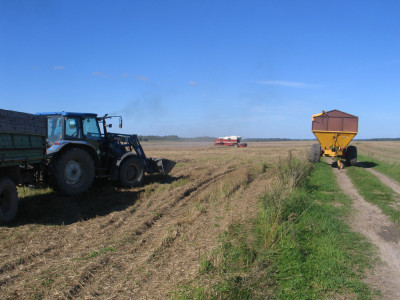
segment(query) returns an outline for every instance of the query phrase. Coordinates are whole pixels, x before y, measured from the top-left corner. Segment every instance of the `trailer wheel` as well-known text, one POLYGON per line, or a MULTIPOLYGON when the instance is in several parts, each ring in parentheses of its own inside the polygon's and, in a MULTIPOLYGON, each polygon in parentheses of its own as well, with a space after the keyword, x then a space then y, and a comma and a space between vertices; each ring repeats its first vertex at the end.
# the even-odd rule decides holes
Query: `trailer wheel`
POLYGON ((66 150, 55 162, 53 173, 55 177, 54 179, 57 187, 60 191, 68 195, 75 195, 83 193, 89 189, 93 182, 95 174, 95 169, 94 162, 89 153, 82 149, 76 148, 66 150))
POLYGON ((119 168, 119 180, 122 187, 131 187, 138 186, 142 184, 144 180, 144 167, 143 163, 140 159, 135 156, 130 156, 124 160, 119 168))
POLYGON ((0 224, 8 223, 14 219, 17 213, 18 207, 18 201, 19 203, 18 195, 15 183, 11 179, 7 177, 2 177, 0 180, 0 224))
POLYGON ((353 166, 357 165, 357 148, 354 146, 348 146, 346 152, 346 164, 350 166, 353 166))
POLYGON ((310 155, 310 161, 313 163, 318 163, 320 160, 321 152, 321 148, 320 144, 314 144, 311 146, 310 155))

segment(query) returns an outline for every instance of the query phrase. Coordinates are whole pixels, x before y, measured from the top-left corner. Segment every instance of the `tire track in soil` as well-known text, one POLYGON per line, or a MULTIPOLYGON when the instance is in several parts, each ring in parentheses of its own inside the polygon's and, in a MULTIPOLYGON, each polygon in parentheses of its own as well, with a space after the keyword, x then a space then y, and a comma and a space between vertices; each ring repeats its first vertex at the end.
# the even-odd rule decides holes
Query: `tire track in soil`
MULTIPOLYGON (((180 282, 188 282, 189 278, 194 278, 198 271, 199 256, 203 253, 209 253, 211 248, 205 251, 204 246, 212 235, 212 241, 216 241, 218 235, 210 227, 209 221, 221 213, 215 208, 205 213, 200 213, 190 225, 181 228, 173 237, 168 245, 161 244, 162 251, 159 252, 155 258, 151 257, 146 261, 150 264, 153 264, 152 269, 151 277, 144 276, 138 277, 137 281, 144 284, 139 288, 132 290, 136 299, 168 299, 170 295, 170 291, 179 286, 180 282), (190 242, 183 245, 181 241, 177 239, 181 231, 186 235, 196 232, 197 247, 191 238, 190 242), (171 275, 180 277, 180 280, 173 285, 166 284, 171 275), (176 242, 179 245, 172 245, 176 242)), ((258 200, 260 196, 266 192, 270 174, 263 173, 249 179, 248 185, 243 185, 232 193, 229 201, 234 204, 235 209, 229 213, 229 217, 219 221, 221 225, 221 232, 228 228, 228 224, 235 224, 247 219, 250 216, 255 216, 258 206, 258 200)), ((180 212, 174 211, 176 218, 180 212)))
POLYGON ((54 251, 58 249, 58 246, 54 245, 53 246, 47 247, 41 251, 34 253, 29 254, 23 257, 21 257, 11 262, 5 262, 0 268, 0 275, 2 275, 2 278, 0 278, 0 290, 4 288, 6 284, 10 284, 16 280, 22 275, 29 271, 33 270, 38 265, 43 265, 43 262, 37 262, 36 265, 29 264, 34 259, 42 256, 54 251))
MULTIPOLYGON (((20 266, 25 264, 31 260, 35 258, 45 254, 57 248, 56 246, 51 246, 46 248, 39 252, 26 255, 27 256, 23 257, 17 259, 12 262, 7 262, 0 266, 0 274, 11 271, 20 266)), ((0 285, 1 287, 1 283, 0 281, 0 285)))
MULTIPOLYGON (((48 255, 56 250, 60 250, 64 246, 58 243, 57 245, 51 246, 35 253, 29 254, 23 257, 16 259, 11 262, 4 262, 0 267, 0 274, 4 278, 0 278, 0 288, 4 288, 6 285, 10 284, 16 280, 27 271, 27 268, 33 270, 35 266, 31 264, 34 260, 43 256, 44 255, 48 255)), ((135 237, 141 236, 149 230, 162 218, 181 201, 188 198, 201 187, 206 186, 235 171, 235 169, 230 169, 201 181, 189 188, 184 190, 174 201, 167 206, 163 208, 159 214, 148 219, 141 224, 135 231, 135 237)), ((93 273, 102 268, 105 264, 101 263, 94 268, 94 270, 84 271, 80 277, 78 284, 68 290, 73 292, 71 295, 75 296, 87 283, 93 276, 93 273)), ((135 252, 145 244, 141 242, 134 250, 135 252)), ((132 214, 127 214, 123 218, 125 219, 132 216, 132 214)), ((113 222, 111 226, 116 225, 113 222)))
MULTIPOLYGON (((393 179, 371 168, 364 168, 368 171, 377 177, 382 183, 390 188, 398 194, 400 195, 400 184, 393 179)), ((361 163, 360 166, 363 166, 361 163)))
POLYGON ((341 170, 335 169, 334 171, 339 185, 343 192, 349 196, 353 201, 353 205, 354 211, 352 220, 350 222, 351 228, 355 231, 360 233, 367 237, 378 249, 378 253, 382 263, 374 267, 370 274, 367 274, 366 283, 376 289, 381 291, 384 299, 400 299, 400 229, 383 214, 378 207, 366 201, 358 192, 348 176, 346 170, 341 170))
MULTIPOLYGON (((136 237, 141 236, 143 241, 140 242, 132 249, 128 252, 137 254, 141 248, 145 246, 147 238, 142 237, 152 229, 157 222, 169 214, 176 205, 180 203, 184 200, 188 200, 198 191, 200 187, 206 187, 211 184, 217 181, 223 177, 237 170, 235 169, 230 169, 221 173, 208 178, 187 189, 183 192, 171 203, 167 206, 156 216, 155 216, 141 224, 138 228, 134 230, 136 237)), ((67 290, 64 294, 68 299, 79 297, 81 293, 83 293, 86 287, 94 281, 96 280, 96 273, 103 270, 107 264, 103 263, 99 263, 94 267, 81 273, 80 278, 76 284, 67 290)), ((128 246, 132 248, 132 245, 128 246)))
MULTIPOLYGON (((32 253, 10 262, 4 262, 0 267, 0 275, 3 275, 3 278, 0 278, 0 287, 2 287, 6 284, 10 284, 26 272, 29 263, 30 263, 35 259, 44 255, 48 255, 56 250, 60 250, 64 246, 59 243, 58 244, 44 249, 35 253, 32 253)), ((161 219, 171 209, 184 199, 188 197, 202 186, 209 184, 236 170, 230 169, 201 181, 197 184, 187 189, 183 192, 170 204, 161 211, 161 213, 143 222, 135 231, 135 237, 140 236, 153 227, 159 219, 161 219)), ((78 286, 71 289, 72 290, 79 290, 81 286, 81 283, 85 283, 85 278, 91 278, 92 271, 89 275, 85 274, 82 275, 82 279, 78 286)), ((130 214, 125 214, 124 219, 133 216, 130 214)), ((28 269, 34 269, 34 265, 30 264, 28 269)), ((115 223, 111 223, 110 225, 115 225, 115 223)), ((68 241, 64 242, 68 244, 68 241)), ((142 247, 142 244, 138 245, 142 247)))
MULTIPOLYGON (((218 181, 220 178, 225 176, 237 170, 232 169, 216 175, 200 182, 194 186, 188 188, 183 192, 173 201, 168 205, 161 210, 157 215, 145 221, 135 229, 135 236, 141 236, 147 231, 151 229, 156 223, 158 221, 168 214, 169 210, 173 209, 176 205, 184 200, 189 200, 193 193, 195 193, 200 187, 207 186, 214 182, 218 181)), ((164 201, 161 198, 160 202, 164 201)))

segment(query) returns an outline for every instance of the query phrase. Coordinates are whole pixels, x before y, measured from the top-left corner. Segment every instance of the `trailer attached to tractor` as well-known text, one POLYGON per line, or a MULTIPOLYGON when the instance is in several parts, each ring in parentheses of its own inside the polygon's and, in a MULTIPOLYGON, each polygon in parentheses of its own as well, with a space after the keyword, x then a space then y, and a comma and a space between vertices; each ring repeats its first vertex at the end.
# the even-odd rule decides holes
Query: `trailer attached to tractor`
POLYGON ((312 131, 318 140, 320 144, 313 144, 311 148, 310 157, 310 161, 314 163, 320 162, 320 156, 328 156, 333 158, 337 161, 337 165, 341 170, 344 166, 340 159, 345 159, 347 165, 353 166, 357 164, 357 148, 354 146, 348 146, 358 132, 358 117, 338 110, 332 110, 327 112, 323 111, 324 112, 312 116, 312 131))
POLYGON ((10 222, 16 215, 18 204, 16 185, 42 183, 52 186, 66 195, 75 195, 83 193, 90 188, 95 178, 109 178, 123 187, 134 187, 142 184, 144 180, 144 174, 161 173, 168 174, 174 167, 177 162, 162 158, 147 158, 139 141, 137 135, 109 133, 106 129, 112 127, 105 122, 111 118, 118 117, 122 128, 122 118, 118 116, 107 116, 100 117, 92 113, 75 113, 69 112, 30 114, 4 110, 0 110, 0 223, 10 222))

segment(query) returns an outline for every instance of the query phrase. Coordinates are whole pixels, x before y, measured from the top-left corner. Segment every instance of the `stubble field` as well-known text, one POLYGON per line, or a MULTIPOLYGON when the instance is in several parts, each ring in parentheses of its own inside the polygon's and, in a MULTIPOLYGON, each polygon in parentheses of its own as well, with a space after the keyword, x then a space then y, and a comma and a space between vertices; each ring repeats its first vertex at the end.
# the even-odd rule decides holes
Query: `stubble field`
MULTIPOLYGON (((149 299, 184 298, 186 294, 176 292, 201 281, 204 286, 213 286, 213 276, 198 276, 211 265, 202 264, 220 245, 220 237, 235 224, 244 224, 260 212, 260 199, 269 192, 280 175, 279 166, 291 155, 302 161, 306 160, 312 141, 306 142, 289 142, 249 143, 248 148, 215 147, 209 143, 190 143, 144 142, 142 145, 148 157, 162 157, 178 161, 177 165, 169 175, 148 175, 143 186, 130 189, 115 188, 108 180, 97 181, 89 192, 79 197, 66 197, 46 188, 34 190, 19 188, 20 208, 16 220, 7 226, 0 227, 0 299, 149 299)), ((387 142, 355 142, 367 167, 379 166, 365 160, 381 159, 391 164, 400 162, 399 143, 387 142)), ((337 206, 338 197, 336 183, 331 188, 336 193, 320 191, 322 196, 333 197, 329 209, 340 210, 342 205, 337 206)), ((343 296, 344 291, 333 291, 320 286, 319 295, 343 296)), ((333 172, 321 165, 316 170, 334 178, 333 172)), ((216 266, 224 257, 214 254, 213 262, 216 266)), ((301 274, 283 278, 287 282, 295 279, 301 274)), ((293 230, 290 219, 297 214, 289 214, 289 229, 293 230)), ((321 198, 312 207, 317 208, 322 205, 321 198)), ((317 188, 311 185, 307 197, 317 188)), ((242 278, 242 275, 234 274, 234 278, 242 278)), ((315 230, 315 224, 306 230, 315 230)), ((246 235, 245 240, 254 238, 246 235)), ((310 295, 315 294, 314 286, 310 295)), ((325 185, 323 178, 317 177, 325 185)))
POLYGON ((366 156, 378 159, 388 163, 396 163, 400 162, 400 142, 396 141, 387 141, 383 142, 369 141, 363 141, 361 142, 355 142, 354 145, 358 147, 359 152, 366 156))
POLYGON ((244 218, 248 219, 256 213, 259 197, 269 189, 270 182, 274 179, 274 166, 291 151, 297 155, 303 155, 309 148, 310 142, 250 143, 247 148, 215 147, 209 143, 158 143, 144 142, 143 147, 148 157, 164 157, 179 162, 169 176, 147 176, 144 186, 131 189, 122 189, 115 187, 108 181, 98 181, 88 194, 78 197, 67 197, 46 189, 31 190, 21 187, 19 194, 21 198, 19 213, 16 220, 8 226, 0 228, 0 294, 2 299, 22 299, 87 298, 117 299, 132 298, 164 299, 180 285, 190 282, 198 273, 200 258, 215 248, 219 235, 232 224, 244 218))

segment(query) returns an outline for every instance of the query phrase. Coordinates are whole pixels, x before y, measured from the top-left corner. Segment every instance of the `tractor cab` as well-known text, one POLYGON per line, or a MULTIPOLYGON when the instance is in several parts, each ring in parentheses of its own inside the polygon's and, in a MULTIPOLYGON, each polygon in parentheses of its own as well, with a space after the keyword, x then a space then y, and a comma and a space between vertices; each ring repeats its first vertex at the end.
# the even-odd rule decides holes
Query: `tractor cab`
POLYGON ((99 146, 101 139, 101 134, 97 119, 97 114, 83 113, 59 112, 61 113, 38 113, 48 118, 48 143, 50 147, 56 144, 54 143, 65 141, 84 141, 92 144, 91 141, 95 141, 99 146))
POLYGON ((46 116, 48 120, 48 147, 47 154, 50 156, 57 154, 65 147, 75 146, 84 147, 88 152, 92 154, 94 160, 100 165, 102 165, 111 158, 120 157, 128 151, 132 151, 132 149, 126 149, 125 145, 121 145, 120 141, 116 140, 115 135, 107 132, 107 128, 111 128, 113 124, 106 124, 106 120, 117 117, 119 120, 119 127, 122 128, 122 116, 110 116, 106 115, 98 118, 97 114, 89 113, 63 112, 57 112, 55 113, 39 113, 38 115, 46 116))

